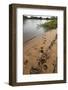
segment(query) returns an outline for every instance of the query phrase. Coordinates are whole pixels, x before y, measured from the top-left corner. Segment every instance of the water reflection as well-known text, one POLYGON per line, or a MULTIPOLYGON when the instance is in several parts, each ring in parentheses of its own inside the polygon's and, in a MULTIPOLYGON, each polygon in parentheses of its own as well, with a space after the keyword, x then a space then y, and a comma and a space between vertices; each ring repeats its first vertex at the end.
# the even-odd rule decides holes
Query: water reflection
POLYGON ((24 38, 24 42, 26 42, 34 37, 35 37, 44 33, 44 31, 45 31, 43 27, 40 27, 40 24, 42 24, 48 20, 42 20, 30 19, 26 19, 23 23, 23 28, 24 36, 23 34, 24 38))

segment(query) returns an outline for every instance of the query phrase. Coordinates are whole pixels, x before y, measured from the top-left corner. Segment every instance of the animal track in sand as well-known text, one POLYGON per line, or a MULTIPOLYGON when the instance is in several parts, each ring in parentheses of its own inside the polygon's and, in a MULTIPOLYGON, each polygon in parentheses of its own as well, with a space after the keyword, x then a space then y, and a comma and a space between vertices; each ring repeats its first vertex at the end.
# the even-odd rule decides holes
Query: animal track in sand
POLYGON ((30 74, 37 74, 41 73, 41 69, 36 67, 31 67, 30 74))
POLYGON ((41 49, 40 52, 43 53, 45 52, 41 49))
POLYGON ((40 48, 43 49, 43 47, 40 48))
POLYGON ((28 62, 28 60, 25 60, 24 63, 25 66, 28 62))
POLYGON ((43 70, 47 70, 48 67, 46 63, 45 63, 42 65, 43 69, 43 70))

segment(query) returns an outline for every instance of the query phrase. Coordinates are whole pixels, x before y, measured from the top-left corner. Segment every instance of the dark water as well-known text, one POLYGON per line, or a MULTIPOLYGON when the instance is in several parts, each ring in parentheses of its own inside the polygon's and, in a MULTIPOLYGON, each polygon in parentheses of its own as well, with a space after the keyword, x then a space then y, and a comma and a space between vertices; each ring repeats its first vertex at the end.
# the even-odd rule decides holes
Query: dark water
POLYGON ((45 22, 47 21, 45 20, 40 20, 32 19, 28 19, 23 22, 23 27, 24 31, 23 29, 24 35, 23 34, 24 38, 24 42, 26 42, 31 39, 35 37, 44 33, 45 32, 44 28, 39 26, 39 25, 44 23, 45 22))

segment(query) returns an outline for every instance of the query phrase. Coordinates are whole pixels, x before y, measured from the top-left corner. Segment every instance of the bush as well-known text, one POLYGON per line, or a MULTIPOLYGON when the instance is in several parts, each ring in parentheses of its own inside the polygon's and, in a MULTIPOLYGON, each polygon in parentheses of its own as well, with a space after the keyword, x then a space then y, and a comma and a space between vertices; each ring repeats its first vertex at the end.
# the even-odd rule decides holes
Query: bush
POLYGON ((49 21, 44 23, 44 24, 41 25, 42 27, 48 30, 52 29, 56 29, 57 27, 57 18, 52 17, 49 21))

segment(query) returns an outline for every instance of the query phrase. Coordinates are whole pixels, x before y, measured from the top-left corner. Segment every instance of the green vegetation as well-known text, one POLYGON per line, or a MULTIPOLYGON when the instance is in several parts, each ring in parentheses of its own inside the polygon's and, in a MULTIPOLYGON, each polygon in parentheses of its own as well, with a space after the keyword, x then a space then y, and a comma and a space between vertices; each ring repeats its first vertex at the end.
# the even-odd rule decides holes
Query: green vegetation
POLYGON ((42 27, 48 30, 55 29, 57 28, 57 17, 51 17, 50 20, 49 20, 43 24, 41 24, 42 27))

